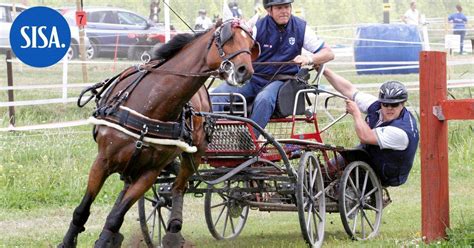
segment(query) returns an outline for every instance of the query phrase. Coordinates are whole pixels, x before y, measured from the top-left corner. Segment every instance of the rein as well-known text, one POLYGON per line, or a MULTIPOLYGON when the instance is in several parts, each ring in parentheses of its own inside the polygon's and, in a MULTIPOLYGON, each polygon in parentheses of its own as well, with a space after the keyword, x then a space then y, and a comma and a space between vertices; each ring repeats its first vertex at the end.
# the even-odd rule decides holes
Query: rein
POLYGON ((286 61, 288 62, 254 62, 251 64, 258 65, 276 65, 274 66, 281 65, 299 65, 301 64, 296 62, 290 61, 286 61))
POLYGON ((144 70, 152 73, 163 72, 174 75, 190 77, 200 77, 215 76, 219 75, 224 72, 220 69, 221 68, 215 70, 202 72, 192 72, 188 73, 177 71, 163 69, 150 67, 146 65, 140 65, 139 67, 142 71, 144 70))

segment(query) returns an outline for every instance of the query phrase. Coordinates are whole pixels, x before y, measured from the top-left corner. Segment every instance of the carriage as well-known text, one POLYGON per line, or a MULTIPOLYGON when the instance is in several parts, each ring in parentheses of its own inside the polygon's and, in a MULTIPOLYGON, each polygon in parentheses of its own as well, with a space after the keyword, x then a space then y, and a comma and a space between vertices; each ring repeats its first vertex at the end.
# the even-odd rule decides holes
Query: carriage
POLYGON ((303 237, 311 247, 320 247, 323 241, 326 213, 339 212, 346 232, 354 239, 367 239, 377 235, 380 226, 383 207, 391 201, 387 191, 383 189, 364 152, 326 144, 322 141, 321 134, 344 117, 345 113, 335 119, 328 110, 331 121, 323 128, 319 129, 320 113, 316 111, 317 104, 307 111, 304 101, 323 102, 325 107, 333 99, 344 99, 343 96, 318 88, 322 70, 315 76, 319 83, 305 84, 306 77, 302 74, 290 96, 294 96, 294 102, 281 104, 291 113, 274 117, 265 131, 246 116, 247 110, 244 98, 241 105, 230 101, 228 113, 209 113, 211 107, 206 90, 202 87, 209 77, 220 78, 235 86, 242 85, 251 78, 253 71, 252 63, 260 54, 259 44, 253 40, 250 28, 242 20, 235 19, 222 22, 200 34, 180 34, 157 50, 153 61, 129 68, 117 75, 83 90, 77 102, 80 108, 95 98, 96 108, 88 121, 94 125, 93 134, 98 146, 98 152, 90 171, 86 191, 81 202, 74 211, 72 220, 59 247, 76 247, 78 235, 85 230, 84 226, 89 217, 91 205, 107 179, 112 173, 120 173, 124 186, 108 216, 95 247, 120 247, 124 237, 119 231, 127 211, 138 200, 140 221, 147 246, 152 247, 165 243, 175 247, 185 242, 180 233, 182 225, 183 196, 185 192, 203 196, 206 222, 211 233, 217 239, 231 239, 237 237, 244 228, 250 208, 265 211, 297 211, 303 237), (254 130, 258 131, 263 138, 256 137, 254 130), (179 162, 172 162, 179 155, 179 162))
MULTIPOLYGON (((280 114, 273 116, 265 131, 247 117, 248 110, 245 98, 238 94, 233 94, 224 113, 197 113, 214 121, 212 127, 212 138, 202 159, 203 166, 188 180, 187 192, 204 198, 205 219, 211 235, 218 240, 236 238, 244 228, 250 210, 269 211, 292 211, 297 212, 302 234, 309 247, 320 247, 324 239, 324 231, 327 213, 339 213, 345 230, 350 238, 358 240, 370 239, 378 234, 381 222, 383 208, 391 202, 390 196, 371 167, 366 153, 358 149, 349 149, 324 143, 321 135, 346 116, 346 112, 338 113, 335 118, 330 108, 332 102, 343 102, 345 97, 318 87, 324 66, 317 71, 314 81, 310 83, 303 76, 291 82, 292 86, 280 89, 279 97, 293 95, 277 103, 291 110, 288 116, 280 114), (328 120, 325 126, 320 128, 318 121, 323 117, 328 120), (254 130, 261 132, 261 138, 256 137, 254 130)), ((171 197, 171 186, 179 169, 178 163, 174 163, 166 168, 149 191, 138 202, 139 219, 145 243, 150 247, 160 246, 167 227, 172 202, 171 197)))

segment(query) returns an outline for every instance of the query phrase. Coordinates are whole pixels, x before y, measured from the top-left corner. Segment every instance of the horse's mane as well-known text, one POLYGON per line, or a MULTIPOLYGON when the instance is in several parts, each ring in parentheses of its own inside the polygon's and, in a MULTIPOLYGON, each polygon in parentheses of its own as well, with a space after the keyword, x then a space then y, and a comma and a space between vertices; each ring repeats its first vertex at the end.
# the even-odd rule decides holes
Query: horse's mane
POLYGON ((207 32, 200 32, 195 34, 185 33, 179 34, 175 36, 168 42, 164 44, 153 52, 153 59, 168 59, 172 57, 180 50, 186 45, 201 36, 207 32))

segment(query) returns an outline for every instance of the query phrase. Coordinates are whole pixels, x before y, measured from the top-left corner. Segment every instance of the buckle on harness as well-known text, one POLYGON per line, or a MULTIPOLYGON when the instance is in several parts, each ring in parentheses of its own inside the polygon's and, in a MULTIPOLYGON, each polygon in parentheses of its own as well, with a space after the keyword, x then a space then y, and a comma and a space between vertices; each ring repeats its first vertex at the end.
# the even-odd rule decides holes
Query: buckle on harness
POLYGON ((135 144, 136 149, 141 149, 143 146, 143 141, 144 137, 148 132, 148 126, 145 124, 144 124, 142 129, 141 132, 139 139, 136 142, 136 146, 135 144))

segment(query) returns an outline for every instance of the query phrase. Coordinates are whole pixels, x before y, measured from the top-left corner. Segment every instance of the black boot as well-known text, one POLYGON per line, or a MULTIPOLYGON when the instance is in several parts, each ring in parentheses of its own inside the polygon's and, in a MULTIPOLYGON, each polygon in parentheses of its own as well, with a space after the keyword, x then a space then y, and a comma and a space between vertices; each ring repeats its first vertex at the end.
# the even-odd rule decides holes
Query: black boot
POLYGON ((99 238, 95 243, 94 247, 97 248, 120 248, 123 240, 124 238, 122 234, 118 233, 114 233, 110 231, 106 230, 103 230, 99 238))
POLYGON ((63 242, 56 247, 61 248, 75 248, 77 245, 77 238, 78 234, 84 231, 86 229, 82 226, 80 227, 75 225, 71 222, 68 230, 66 234, 63 239, 63 242))

